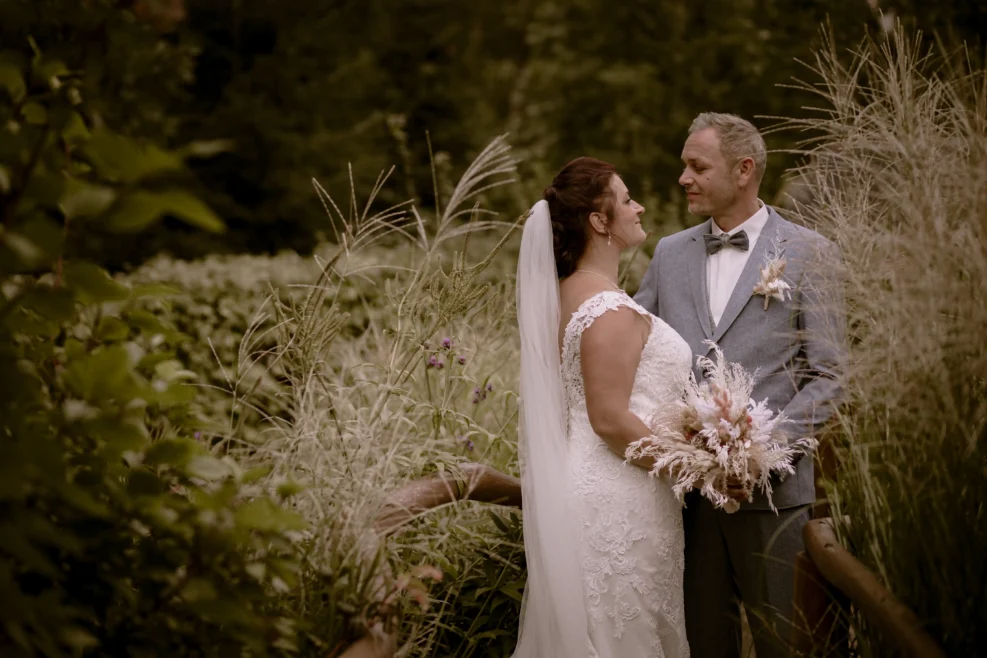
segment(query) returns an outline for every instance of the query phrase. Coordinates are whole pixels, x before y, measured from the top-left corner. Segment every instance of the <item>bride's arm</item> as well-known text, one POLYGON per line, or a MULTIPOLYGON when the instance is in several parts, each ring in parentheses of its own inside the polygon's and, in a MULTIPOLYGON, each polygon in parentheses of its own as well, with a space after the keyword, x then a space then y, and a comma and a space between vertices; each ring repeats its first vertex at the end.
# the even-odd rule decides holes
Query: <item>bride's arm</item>
MULTIPOLYGON (((613 452, 623 457, 629 444, 652 434, 647 425, 629 409, 630 399, 636 373, 650 328, 647 320, 631 308, 624 307, 602 314, 583 332, 581 340, 581 360, 588 415, 591 426, 613 452)), ((655 464, 652 458, 631 460, 637 465, 648 470, 655 464)))

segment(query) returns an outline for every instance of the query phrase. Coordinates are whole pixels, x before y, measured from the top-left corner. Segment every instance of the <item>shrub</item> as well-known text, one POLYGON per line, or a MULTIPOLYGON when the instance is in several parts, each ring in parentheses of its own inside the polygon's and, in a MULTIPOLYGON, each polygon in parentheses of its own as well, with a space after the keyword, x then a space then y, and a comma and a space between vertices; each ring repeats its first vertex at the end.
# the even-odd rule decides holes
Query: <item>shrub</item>
POLYGON ((63 236, 69 224, 97 225, 108 231, 133 232, 169 213, 202 228, 221 230, 221 221, 177 182, 186 154, 136 142, 99 126, 73 92, 72 76, 63 62, 38 53, 31 61, 11 52, 0 54, 0 122, 11 132, 0 143, 0 426, 4 456, 0 468, 0 650, 5 655, 231 655, 248 650, 258 654, 293 650, 300 628, 274 608, 275 594, 292 589, 299 564, 297 533, 305 523, 253 485, 264 472, 245 472, 232 459, 211 457, 198 443, 169 430, 188 403, 190 389, 182 384, 190 374, 169 348, 174 332, 138 306, 155 288, 123 285, 91 262, 64 259, 63 236))

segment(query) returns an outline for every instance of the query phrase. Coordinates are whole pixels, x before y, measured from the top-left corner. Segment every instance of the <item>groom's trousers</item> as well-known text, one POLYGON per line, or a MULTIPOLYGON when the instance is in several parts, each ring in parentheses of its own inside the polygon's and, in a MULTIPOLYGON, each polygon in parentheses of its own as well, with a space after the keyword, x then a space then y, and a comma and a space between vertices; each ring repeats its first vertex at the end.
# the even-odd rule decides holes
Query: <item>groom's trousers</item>
POLYGON ((802 530, 810 518, 809 506, 778 510, 778 515, 769 510, 745 510, 732 514, 716 509, 704 498, 693 492, 687 499, 687 506, 683 511, 685 539, 685 570, 684 589, 687 634, 692 658, 735 658, 741 655, 741 634, 739 604, 742 600, 753 636, 757 658, 787 658, 791 627, 795 561, 797 553, 803 549, 802 530))

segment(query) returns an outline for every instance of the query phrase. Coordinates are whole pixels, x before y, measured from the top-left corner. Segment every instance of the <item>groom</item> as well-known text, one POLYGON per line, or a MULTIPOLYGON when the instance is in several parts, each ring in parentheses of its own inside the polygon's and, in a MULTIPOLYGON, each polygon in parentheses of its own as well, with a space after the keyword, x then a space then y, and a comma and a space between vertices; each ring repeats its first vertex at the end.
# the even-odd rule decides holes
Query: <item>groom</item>
MULTIPOLYGON (((710 352, 704 341, 716 341, 729 361, 740 363, 750 372, 758 371, 753 397, 789 418, 784 430, 790 440, 812 435, 831 415, 840 391, 837 369, 843 357, 843 317, 839 294, 816 266, 821 257, 836 258, 835 247, 815 232, 788 222, 757 198, 766 162, 765 142, 750 122, 730 114, 702 113, 693 121, 681 155, 685 170, 678 181, 686 191, 690 213, 710 218, 700 225, 661 239, 635 300, 670 325, 688 342, 695 356, 710 352), (774 257, 786 263, 781 279, 792 287, 789 295, 768 298, 755 292, 764 264, 774 257)), ((777 516, 761 495, 732 515, 716 509, 695 491, 688 497, 684 512, 686 628, 692 656, 696 658, 726 658, 740 655, 739 601, 745 604, 758 658, 785 657, 792 609, 795 556, 803 547, 801 534, 815 500, 813 455, 802 455, 792 476, 772 480, 777 516)))

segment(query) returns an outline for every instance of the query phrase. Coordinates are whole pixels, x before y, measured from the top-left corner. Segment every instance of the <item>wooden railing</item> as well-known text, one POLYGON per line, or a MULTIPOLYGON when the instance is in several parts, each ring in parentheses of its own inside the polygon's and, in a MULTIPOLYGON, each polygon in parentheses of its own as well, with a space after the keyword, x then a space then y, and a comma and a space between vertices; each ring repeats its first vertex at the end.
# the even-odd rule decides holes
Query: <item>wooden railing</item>
POLYGON ((794 591, 796 624, 793 640, 796 655, 808 656, 813 654, 813 648, 828 647, 826 656, 847 655, 849 651, 848 613, 851 604, 880 632, 885 641, 895 646, 902 655, 911 658, 945 658, 945 654, 929 634, 923 630, 921 622, 914 613, 891 594, 871 571, 840 544, 833 529, 832 519, 811 520, 803 530, 806 551, 799 554, 794 591))
MULTIPOLYGON (((414 518, 429 510, 442 505, 464 500, 468 500, 521 508, 521 485, 520 480, 482 464, 465 463, 445 472, 413 481, 389 495, 377 516, 375 527, 382 535, 390 534, 414 518)), ((337 658, 392 658, 397 652, 396 640, 392 635, 379 638, 365 637, 350 646, 337 658)))
MULTIPOLYGON (((831 519, 811 520, 802 531, 806 550, 798 555, 794 593, 795 611, 793 646, 796 656, 809 656, 827 646, 827 656, 848 655, 850 644, 848 614, 851 604, 907 658, 945 658, 943 651, 922 627, 920 620, 879 582, 878 578, 840 544, 833 529, 831 519)), ((412 519, 433 508, 463 500, 470 500, 521 508, 521 485, 518 479, 481 464, 467 463, 456 466, 454 470, 413 481, 391 494, 383 505, 376 521, 377 531, 385 535, 393 532, 412 519)), ((391 658, 395 652, 393 638, 376 639, 365 638, 348 648, 339 658, 391 658)))
POLYGON ((463 500, 469 500, 521 508, 521 480, 481 464, 465 463, 456 466, 454 470, 413 481, 391 494, 385 502, 377 518, 376 527, 383 534, 389 534, 411 519, 425 511, 446 504, 463 500))

